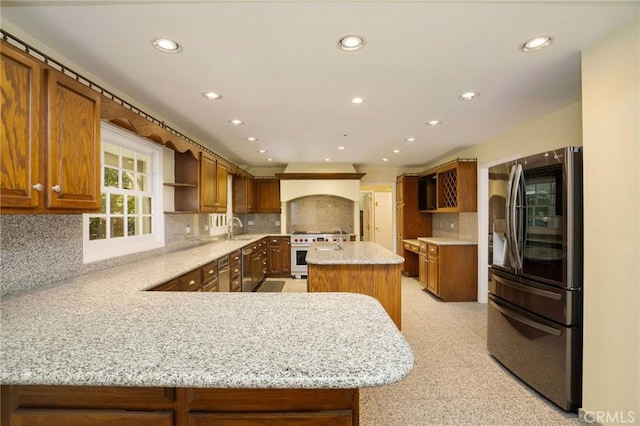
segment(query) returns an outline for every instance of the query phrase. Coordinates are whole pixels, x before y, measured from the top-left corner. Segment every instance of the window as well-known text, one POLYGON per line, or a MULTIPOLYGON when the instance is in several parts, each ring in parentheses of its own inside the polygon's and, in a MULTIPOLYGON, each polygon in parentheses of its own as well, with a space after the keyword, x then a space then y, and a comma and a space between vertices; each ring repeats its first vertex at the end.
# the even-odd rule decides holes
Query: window
POLYGON ((101 124, 101 208, 100 213, 83 214, 83 254, 85 263, 139 252, 164 246, 164 236, 162 206, 162 193, 161 146, 143 139, 127 131, 106 123, 101 124))

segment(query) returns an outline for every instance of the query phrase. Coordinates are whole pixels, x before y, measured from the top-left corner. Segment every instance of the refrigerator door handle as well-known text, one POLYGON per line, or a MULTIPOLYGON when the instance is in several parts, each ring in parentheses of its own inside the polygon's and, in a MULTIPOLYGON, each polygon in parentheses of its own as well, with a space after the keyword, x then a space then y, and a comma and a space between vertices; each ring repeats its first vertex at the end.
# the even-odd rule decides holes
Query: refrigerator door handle
POLYGON ((558 300, 562 300, 562 294, 540 289, 517 283, 516 283, 502 279, 499 275, 494 275, 493 278, 495 281, 501 283, 501 284, 523 292, 529 293, 538 296, 544 297, 549 299, 558 300))
POLYGON ((523 235, 522 228, 523 216, 521 210, 523 206, 524 180, 522 167, 521 163, 513 166, 510 176, 509 186, 507 224, 507 233, 509 248, 509 254, 511 266, 517 271, 522 270, 523 258, 523 235))
POLYGON ((516 169, 516 165, 511 167, 511 169, 508 183, 507 198, 506 230, 506 237, 508 256, 511 267, 515 269, 513 249, 514 241, 514 237, 513 233, 515 229, 512 224, 515 220, 515 207, 514 188, 516 169))
POLYGON ((557 329, 540 323, 536 321, 530 319, 523 315, 509 309, 501 306, 496 303, 492 300, 488 300, 492 307, 493 307, 504 315, 514 320, 534 328, 551 335, 557 336, 561 336, 562 331, 557 329))
POLYGON ((514 186, 516 195, 515 197, 515 206, 517 221, 515 225, 516 230, 515 234, 514 249, 516 260, 517 270, 522 272, 524 257, 524 246, 526 235, 525 213, 526 209, 526 189, 525 185, 524 172, 521 164, 518 164, 516 172, 516 183, 514 186))

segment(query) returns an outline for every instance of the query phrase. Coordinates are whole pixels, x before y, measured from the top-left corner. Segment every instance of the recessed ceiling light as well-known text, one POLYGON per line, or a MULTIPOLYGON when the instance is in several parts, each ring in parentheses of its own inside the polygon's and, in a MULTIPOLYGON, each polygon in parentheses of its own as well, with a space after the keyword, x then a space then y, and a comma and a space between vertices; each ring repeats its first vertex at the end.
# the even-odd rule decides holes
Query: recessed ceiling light
POLYGON ((356 104, 360 104, 364 102, 363 98, 357 97, 356 97, 352 99, 352 103, 356 104))
POLYGON ((262 154, 266 153, 267 151, 263 149, 260 149, 258 152, 262 154))
POLYGON ((405 141, 410 142, 415 142, 416 140, 416 138, 412 137, 410 137, 405 139, 407 140, 405 141))
POLYGON ((432 120, 426 123, 426 124, 430 126, 435 126, 441 124, 441 121, 437 120, 432 120))
POLYGON ((527 41, 520 46, 520 50, 524 52, 533 52, 541 50, 549 46, 554 42, 554 38, 550 36, 539 36, 527 41))
POLYGON ((344 146, 340 146, 339 145, 338 150, 343 150, 346 148, 344 146))
POLYGON ((247 137, 247 140, 253 142, 257 141, 259 139, 256 137, 247 137))
POLYGON ((331 161, 330 158, 325 158, 324 161, 327 162, 331 161))
POLYGON ((388 158, 382 158, 381 161, 384 162, 388 162, 389 161, 388 158))
POLYGON ((360 49, 365 46, 365 41, 363 37, 356 35, 348 35, 339 39, 338 43, 338 47, 342 50, 347 51, 355 51, 360 49))
POLYGON ((222 96, 215 92, 209 91, 210 92, 206 92, 202 93, 202 96, 207 99, 212 100, 217 100, 222 98, 222 96))
POLYGON ((229 123, 233 125, 239 125, 243 124, 243 121, 242 121, 238 119, 233 119, 235 120, 230 120, 229 123))
POLYGON ((463 100, 471 100, 476 98, 480 95, 479 94, 478 92, 466 92, 458 96, 458 99, 463 100))
POLYGON ((272 161, 272 158, 268 158, 267 161, 270 162, 272 161))
POLYGON ((176 42, 170 39, 164 38, 157 38, 152 41, 152 45, 157 49, 163 52, 168 53, 176 53, 181 50, 181 46, 176 42))
POLYGON ((391 151, 396 154, 401 152, 400 151, 399 149, 395 149, 391 151))

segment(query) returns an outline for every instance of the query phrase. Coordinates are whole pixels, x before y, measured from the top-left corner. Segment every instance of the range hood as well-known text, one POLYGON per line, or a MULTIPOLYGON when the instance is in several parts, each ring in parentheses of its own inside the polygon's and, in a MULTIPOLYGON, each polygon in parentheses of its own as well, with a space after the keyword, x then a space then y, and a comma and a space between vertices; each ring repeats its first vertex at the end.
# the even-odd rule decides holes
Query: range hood
POLYGON ((352 164, 304 163, 302 164, 289 164, 282 173, 275 174, 280 180, 280 191, 281 201, 286 202, 296 198, 312 195, 333 195, 346 198, 355 201, 359 201, 359 195, 360 179, 366 174, 357 172, 352 164))

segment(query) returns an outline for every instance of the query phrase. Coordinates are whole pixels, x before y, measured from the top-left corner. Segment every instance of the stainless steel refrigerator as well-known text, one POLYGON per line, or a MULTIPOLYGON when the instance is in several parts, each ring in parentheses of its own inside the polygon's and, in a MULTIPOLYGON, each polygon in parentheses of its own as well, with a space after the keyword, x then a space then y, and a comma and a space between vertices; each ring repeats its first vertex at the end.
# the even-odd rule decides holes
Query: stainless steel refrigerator
POLYGON ((491 270, 489 286, 488 325, 488 349, 492 356, 531 387, 565 410, 575 412, 581 405, 582 376, 583 224, 582 149, 578 147, 564 147, 490 168, 489 173, 489 239, 491 270))

